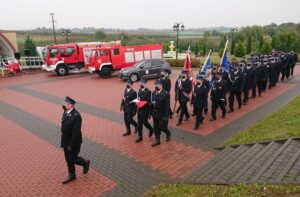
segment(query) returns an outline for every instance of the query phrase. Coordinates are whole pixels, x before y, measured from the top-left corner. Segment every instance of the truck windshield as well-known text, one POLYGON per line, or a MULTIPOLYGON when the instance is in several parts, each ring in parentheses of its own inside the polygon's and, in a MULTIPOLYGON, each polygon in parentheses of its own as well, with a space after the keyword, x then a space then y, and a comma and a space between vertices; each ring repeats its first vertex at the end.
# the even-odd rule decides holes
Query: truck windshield
POLYGON ((58 53, 58 49, 56 48, 51 48, 50 51, 50 56, 51 58, 55 57, 58 53))

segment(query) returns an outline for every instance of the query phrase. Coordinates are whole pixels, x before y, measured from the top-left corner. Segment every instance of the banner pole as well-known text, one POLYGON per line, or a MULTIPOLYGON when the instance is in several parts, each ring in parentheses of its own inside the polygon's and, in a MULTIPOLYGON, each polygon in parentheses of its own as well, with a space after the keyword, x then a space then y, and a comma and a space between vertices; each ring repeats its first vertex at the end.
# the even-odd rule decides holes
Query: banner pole
POLYGON ((224 49, 220 63, 220 66, 222 66, 222 63, 224 58, 225 52, 227 48, 228 42, 228 41, 227 39, 224 49))

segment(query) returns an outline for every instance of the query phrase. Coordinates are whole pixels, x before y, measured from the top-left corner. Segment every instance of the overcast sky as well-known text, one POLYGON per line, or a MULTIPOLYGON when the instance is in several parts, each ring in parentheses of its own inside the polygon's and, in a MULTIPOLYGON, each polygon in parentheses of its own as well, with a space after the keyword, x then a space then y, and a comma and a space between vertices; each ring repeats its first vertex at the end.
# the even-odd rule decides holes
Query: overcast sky
POLYGON ((0 5, 1 9, 0 14, 0 29, 10 30, 29 29, 33 29, 37 27, 51 27, 49 12, 55 12, 56 26, 59 28, 67 28, 91 26, 94 27, 134 29, 141 27, 160 29, 165 28, 171 28, 175 21, 182 21, 187 28, 195 28, 224 26, 237 27, 249 25, 265 25, 274 22, 278 24, 286 22, 300 23, 300 0, 204 0, 123 0, 33 0, 1 0, 0 5))

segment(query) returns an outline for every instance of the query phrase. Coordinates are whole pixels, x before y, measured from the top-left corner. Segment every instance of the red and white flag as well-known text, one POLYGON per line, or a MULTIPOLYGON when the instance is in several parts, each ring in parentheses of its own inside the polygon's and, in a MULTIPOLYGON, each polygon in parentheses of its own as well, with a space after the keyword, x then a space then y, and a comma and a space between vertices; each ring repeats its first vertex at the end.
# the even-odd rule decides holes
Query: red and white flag
POLYGON ((131 101, 131 103, 135 103, 138 108, 142 108, 144 106, 149 102, 145 101, 141 101, 137 99, 133 99, 135 100, 131 101))

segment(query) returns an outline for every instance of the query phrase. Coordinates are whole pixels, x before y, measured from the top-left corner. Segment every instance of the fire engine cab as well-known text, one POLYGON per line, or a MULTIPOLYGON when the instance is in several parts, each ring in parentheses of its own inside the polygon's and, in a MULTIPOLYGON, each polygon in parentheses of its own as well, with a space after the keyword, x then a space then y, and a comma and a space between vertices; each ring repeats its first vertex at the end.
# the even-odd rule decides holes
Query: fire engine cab
POLYGON ((71 70, 79 72, 81 69, 85 70, 85 65, 89 64, 89 58, 91 54, 93 49, 97 49, 96 48, 99 44, 99 42, 88 42, 86 43, 75 43, 63 44, 51 45, 47 46, 47 50, 45 58, 45 65, 43 65, 43 69, 50 72, 54 72, 55 71, 58 75, 63 76, 68 74, 71 70))
POLYGON ((92 55, 89 59, 89 64, 86 64, 86 69, 91 73, 96 72, 102 77, 107 78, 111 77, 113 72, 120 70, 124 68, 129 67, 140 61, 147 59, 162 59, 163 55, 162 44, 153 44, 134 46, 123 46, 119 43, 112 43, 114 44, 101 45, 92 51, 92 55))

